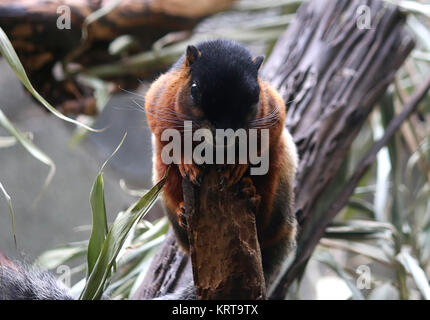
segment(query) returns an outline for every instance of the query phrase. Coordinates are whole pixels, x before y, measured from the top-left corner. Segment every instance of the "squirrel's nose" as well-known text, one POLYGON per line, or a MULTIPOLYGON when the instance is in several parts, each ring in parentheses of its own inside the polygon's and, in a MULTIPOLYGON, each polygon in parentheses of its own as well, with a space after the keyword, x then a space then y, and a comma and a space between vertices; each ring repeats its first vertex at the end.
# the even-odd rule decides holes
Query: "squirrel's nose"
POLYGON ((217 129, 235 129, 233 128, 233 124, 231 120, 231 119, 224 119, 220 120, 214 121, 214 127, 217 129))

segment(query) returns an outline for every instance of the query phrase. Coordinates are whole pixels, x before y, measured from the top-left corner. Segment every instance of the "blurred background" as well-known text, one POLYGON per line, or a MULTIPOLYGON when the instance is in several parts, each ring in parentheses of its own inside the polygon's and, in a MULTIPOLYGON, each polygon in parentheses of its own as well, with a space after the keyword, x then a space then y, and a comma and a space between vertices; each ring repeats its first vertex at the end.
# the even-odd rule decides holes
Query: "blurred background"
MULTIPOLYGON (((126 140, 104 169, 105 193, 108 221, 112 222, 119 212, 129 207, 143 191, 152 187, 152 155, 150 137, 143 110, 144 95, 150 83, 181 55, 187 44, 206 39, 225 37, 242 42, 256 55, 269 56, 276 42, 291 22, 302 0, 166 1, 160 10, 155 0, 146 10, 156 10, 151 26, 141 22, 137 16, 129 15, 129 26, 126 15, 141 10, 143 1, 109 1, 99 10, 77 4, 71 7, 71 27, 67 28, 67 10, 54 11, 51 17, 43 16, 44 9, 74 2, 12 1, 0 0, 0 25, 11 41, 35 89, 61 112, 94 128, 106 128, 101 132, 86 131, 53 115, 22 85, 17 75, 4 58, 0 62, 0 108, 14 128, 50 160, 44 161, 30 152, 3 121, 0 127, 0 181, 4 189, 0 196, 0 251, 10 257, 32 261, 39 257, 38 263, 52 269, 63 263, 74 267, 73 285, 84 275, 85 246, 91 231, 91 208, 89 198, 92 185, 103 163, 113 152, 127 131, 126 140), (21 20, 6 13, 13 2, 25 18, 21 20), (16 242, 15 246, 10 206, 6 194, 10 196, 13 207, 16 242), (54 26, 64 13, 63 29, 54 26), (24 26, 30 22, 36 27, 28 31, 24 26), (55 164, 55 173, 49 178, 55 164), (30 41, 37 47, 30 48, 30 41), (54 51, 58 56, 47 54, 54 51)), ((429 299, 430 251, 430 95, 425 100, 386 147, 379 152, 377 160, 360 182, 349 202, 319 244, 293 297, 303 299, 429 299), (407 254, 398 256, 394 247, 407 249, 407 254), (365 276, 371 270, 371 282, 365 276)), ((382 135, 393 112, 398 113, 410 95, 430 72, 430 1, 393 1, 387 1, 398 5, 407 17, 407 27, 416 39, 416 47, 398 72, 395 81, 368 119, 350 149, 347 170, 352 171, 367 149, 382 135)), ((133 241, 155 226, 159 227, 144 244, 152 243, 141 252, 152 256, 167 228, 158 203, 145 218, 133 241)), ((132 278, 115 284, 111 291, 121 298, 130 296, 139 275, 135 273, 132 278)), ((148 260, 139 260, 139 271, 147 267, 148 260)))

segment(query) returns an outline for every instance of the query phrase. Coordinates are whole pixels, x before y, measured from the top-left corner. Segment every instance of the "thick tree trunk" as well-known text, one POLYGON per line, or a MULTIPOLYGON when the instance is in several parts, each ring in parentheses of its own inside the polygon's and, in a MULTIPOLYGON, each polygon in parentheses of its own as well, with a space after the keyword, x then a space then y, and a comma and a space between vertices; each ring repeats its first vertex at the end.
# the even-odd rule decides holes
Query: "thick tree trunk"
MULTIPOLYGON (((377 101, 384 93, 399 68, 414 46, 413 38, 404 30, 404 18, 395 7, 384 7, 383 1, 314 0, 301 6, 297 13, 297 17, 277 43, 263 71, 263 77, 279 90, 287 104, 287 127, 293 135, 300 154, 300 163, 295 187, 296 199, 296 214, 301 227, 295 259, 272 293, 271 298, 283 299, 290 284, 302 271, 326 227, 343 206, 329 207, 336 198, 325 198, 328 192, 335 193, 331 184, 339 172, 351 144, 377 101), (357 8, 362 5, 366 5, 365 10, 370 13, 370 28, 359 29, 357 8)), ((151 274, 148 274, 146 283, 151 283, 151 274)), ((138 293, 135 298, 149 298, 138 293)), ((160 265, 160 261, 154 260, 153 266, 160 265)), ((164 260, 171 253, 165 252, 164 260)))
POLYGON ((299 151, 300 161, 295 190, 296 196, 296 214, 301 228, 295 260, 273 294, 273 298, 283 298, 289 285, 302 271, 325 229, 335 216, 327 216, 327 196, 336 192, 330 184, 337 175, 353 141, 379 98, 383 95, 389 84, 394 80, 395 72, 401 65, 414 46, 413 40, 404 27, 404 18, 395 7, 384 7, 383 1, 328 1, 314 1, 299 10, 297 18, 300 23, 293 24, 278 42, 264 70, 264 75, 281 93, 287 104, 287 127, 293 135, 299 151), (370 17, 370 28, 359 29, 357 9, 362 4, 367 6, 370 17))

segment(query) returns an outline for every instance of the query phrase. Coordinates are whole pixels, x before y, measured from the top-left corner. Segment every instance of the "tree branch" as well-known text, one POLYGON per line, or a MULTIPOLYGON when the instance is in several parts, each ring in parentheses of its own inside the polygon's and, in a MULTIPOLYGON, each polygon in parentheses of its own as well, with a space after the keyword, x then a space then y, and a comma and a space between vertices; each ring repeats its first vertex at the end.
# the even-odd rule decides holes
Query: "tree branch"
POLYGON ((360 180, 370 167, 375 160, 378 153, 390 140, 399 129, 405 120, 415 111, 430 89, 430 76, 424 83, 411 97, 408 102, 404 107, 401 113, 394 118, 389 124, 382 138, 374 144, 368 152, 362 159, 357 166, 353 174, 346 184, 342 188, 342 192, 339 193, 331 204, 325 215, 326 220, 318 229, 314 230, 315 235, 307 245, 306 254, 300 255, 300 261, 296 262, 288 271, 278 285, 273 295, 275 297, 280 296, 284 296, 289 285, 300 272, 302 265, 306 263, 314 249, 323 235, 326 227, 345 206, 358 184, 360 180))
POLYGON ((214 167, 204 174, 201 187, 194 186, 188 180, 183 180, 184 201, 187 212, 188 230, 191 257, 193 269, 194 280, 198 299, 249 299, 253 300, 266 298, 266 291, 262 266, 260 249, 258 241, 255 221, 256 207, 259 197, 243 198, 240 193, 240 183, 220 191, 219 175, 214 167))
POLYGON ((264 76, 281 92, 287 104, 287 126, 293 136, 298 148, 300 160, 295 189, 296 200, 295 208, 300 228, 296 256, 286 275, 270 297, 277 299, 284 299, 291 282, 302 273, 314 247, 335 214, 329 214, 327 203, 339 185, 331 184, 341 171, 341 166, 349 151, 351 145, 377 101, 384 93, 389 84, 393 82, 395 73, 413 48, 415 42, 404 27, 404 16, 393 6, 385 6, 383 1, 362 1, 323 0, 310 2, 301 6, 297 13, 297 19, 277 43, 270 58, 263 71, 264 76), (367 5, 371 16, 371 29, 361 29, 357 27, 357 8, 361 5, 367 5))

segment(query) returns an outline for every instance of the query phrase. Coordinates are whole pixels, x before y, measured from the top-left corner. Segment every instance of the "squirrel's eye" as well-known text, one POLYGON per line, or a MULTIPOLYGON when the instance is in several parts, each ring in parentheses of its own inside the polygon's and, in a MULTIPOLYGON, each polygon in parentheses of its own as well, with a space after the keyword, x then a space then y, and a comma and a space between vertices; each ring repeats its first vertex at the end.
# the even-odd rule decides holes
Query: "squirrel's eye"
POLYGON ((199 94, 198 85, 195 83, 193 83, 190 90, 192 98, 197 102, 199 94))

